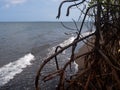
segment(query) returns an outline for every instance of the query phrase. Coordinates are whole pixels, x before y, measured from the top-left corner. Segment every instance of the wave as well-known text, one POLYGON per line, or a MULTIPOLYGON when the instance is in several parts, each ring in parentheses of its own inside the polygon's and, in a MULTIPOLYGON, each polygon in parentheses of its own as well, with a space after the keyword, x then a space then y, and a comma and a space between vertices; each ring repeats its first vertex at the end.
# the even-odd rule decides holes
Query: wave
MULTIPOLYGON (((65 47, 66 46, 73 42, 75 38, 74 36, 73 36, 69 38, 61 43, 60 43, 57 45, 48 50, 49 51, 48 56, 54 53, 57 46, 65 47)), ((64 54, 66 53, 64 52, 63 52, 64 54)))
POLYGON ((35 60, 34 54, 33 56, 30 52, 29 54, 27 54, 23 57, 17 60, 18 61, 10 62, 9 64, 5 65, 4 66, 0 68, 0 86, 2 86, 9 82, 10 80, 14 78, 15 75, 20 73, 24 70, 22 69, 25 68, 29 65, 31 65, 31 61, 35 60))
POLYGON ((91 34, 95 32, 95 30, 94 30, 90 32, 86 32, 80 35, 80 37, 84 37, 91 34))
MULTIPOLYGON (((59 46, 64 47, 70 44, 75 40, 76 36, 73 36, 69 38, 61 43, 60 43, 57 45, 48 50, 49 52, 47 57, 51 55, 55 52, 56 47, 59 46)), ((81 34, 80 36, 81 38, 86 36, 95 32, 96 31, 91 31, 93 32, 86 32, 81 34)), ((79 71, 78 70, 78 65, 74 60, 73 65, 74 63, 75 72, 79 71)), ((65 51, 62 53, 65 54, 65 51)), ((64 58, 68 58, 70 57, 66 57, 64 58)))
MULTIPOLYGON (((66 46, 70 44, 75 40, 76 36, 73 36, 71 37, 59 44, 55 46, 48 50, 49 51, 49 55, 53 54, 54 53, 57 46, 65 47, 66 46)), ((86 32, 80 35, 81 38, 93 33, 95 32, 93 31, 91 32, 86 32)))

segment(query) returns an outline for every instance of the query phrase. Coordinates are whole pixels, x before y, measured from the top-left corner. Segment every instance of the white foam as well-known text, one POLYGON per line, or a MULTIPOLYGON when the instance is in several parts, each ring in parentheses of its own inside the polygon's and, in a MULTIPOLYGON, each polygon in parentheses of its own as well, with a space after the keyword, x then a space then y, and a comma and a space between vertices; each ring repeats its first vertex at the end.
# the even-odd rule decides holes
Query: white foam
POLYGON ((86 32, 80 35, 80 37, 84 37, 91 34, 95 32, 95 30, 94 30, 90 32, 86 32))
MULTIPOLYGON (((59 44, 55 46, 50 49, 49 50, 48 57, 55 52, 56 46, 59 46, 64 47, 70 44, 75 40, 76 36, 73 36, 68 39, 59 44)), ((81 38, 91 34, 95 32, 96 31, 91 31, 93 32, 86 32, 80 35, 81 38)), ((75 67, 75 72, 79 71, 78 70, 78 64, 74 61, 73 63, 75 67)), ((65 51, 62 53, 65 54, 65 51)))
MULTIPOLYGON (((59 44, 55 46, 50 49, 49 50, 49 55, 53 54, 55 52, 56 46, 59 46, 64 47, 70 44, 75 40, 76 36, 73 36, 68 39, 59 44)), ((91 32, 86 32, 80 35, 81 38, 93 33, 95 32, 93 31, 91 32)), ((63 53, 65 53, 64 51, 63 53)))
POLYGON ((74 60, 73 64, 75 65, 75 73, 79 72, 78 71, 78 65, 74 60))
MULTIPOLYGON (((68 39, 57 45, 48 50, 49 51, 48 56, 54 53, 57 46, 59 46, 64 47, 68 45, 74 41, 75 37, 73 37, 75 36, 71 37, 68 39)), ((65 51, 62 53, 65 54, 65 51)))
MULTIPOLYGON (((73 36, 63 42, 59 44, 59 46, 64 47, 70 44, 75 40, 76 36, 73 36)), ((80 35, 80 37, 84 37, 93 33, 95 32, 93 31, 91 32, 86 32, 80 35)))
POLYGON ((62 46, 60 47, 64 47, 72 43, 76 37, 71 37, 58 45, 62 46))
POLYGON ((18 61, 10 62, 9 64, 5 65, 4 66, 0 68, 0 86, 2 86, 9 82, 10 80, 14 78, 15 75, 20 73, 24 70, 22 69, 25 68, 29 65, 31 65, 31 61, 34 60, 35 60, 34 54, 33 56, 30 52, 29 54, 27 54, 23 57, 17 60, 18 61))

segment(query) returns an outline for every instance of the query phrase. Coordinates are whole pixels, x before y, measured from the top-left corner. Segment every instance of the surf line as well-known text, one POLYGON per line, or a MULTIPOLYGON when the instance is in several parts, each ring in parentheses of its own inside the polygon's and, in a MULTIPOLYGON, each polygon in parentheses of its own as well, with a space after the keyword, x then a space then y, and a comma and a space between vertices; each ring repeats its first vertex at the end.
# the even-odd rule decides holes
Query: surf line
POLYGON ((15 75, 21 73, 25 67, 26 68, 28 65, 32 65, 31 61, 35 60, 35 56, 30 53, 27 54, 23 57, 22 57, 17 60, 13 62, 11 62, 7 64, 0 68, 0 86, 2 86, 9 82, 10 80, 14 78, 15 75))

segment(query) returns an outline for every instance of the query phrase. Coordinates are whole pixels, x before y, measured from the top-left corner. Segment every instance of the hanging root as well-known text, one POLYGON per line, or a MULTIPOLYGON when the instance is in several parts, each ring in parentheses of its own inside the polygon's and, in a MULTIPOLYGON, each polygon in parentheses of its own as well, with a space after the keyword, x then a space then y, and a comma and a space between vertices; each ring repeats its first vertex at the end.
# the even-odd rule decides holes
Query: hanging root
MULTIPOLYGON (((36 90, 38 90, 40 89, 39 85, 39 80, 41 77, 41 73, 46 64, 52 60, 54 58, 55 58, 56 68, 56 70, 52 72, 47 75, 43 76, 44 77, 40 80, 46 81, 45 82, 52 79, 56 77, 59 77, 57 90, 100 90, 104 89, 109 90, 114 90, 112 89, 119 90, 120 88, 120 21, 120 1, 118 4, 114 3, 106 3, 98 2, 86 9, 86 13, 84 13, 84 17, 81 25, 79 31, 78 28, 76 30, 78 31, 77 38, 70 44, 64 47, 58 46, 55 51, 55 53, 46 59, 44 61, 40 66, 40 68, 39 68, 36 76, 35 83, 36 90), (92 14, 94 11, 94 15, 91 17, 94 17, 95 23, 95 32, 84 37, 80 38, 82 28, 86 18, 89 15, 88 12, 90 13, 91 10, 92 14), (68 66, 71 66, 71 63, 77 59, 78 60, 80 60, 82 56, 83 58, 84 56, 84 66, 82 70, 80 70, 72 76, 68 77, 67 76, 66 70, 68 66), (94 37, 94 41, 91 43, 86 42, 85 44, 89 47, 91 47, 92 48, 88 51, 80 55, 75 55, 75 50, 77 46, 77 44, 83 41, 84 40, 91 39, 89 38, 94 37), (63 52, 65 50, 69 48, 70 47, 72 47, 70 59, 61 67, 60 66, 58 62, 57 56, 63 52)), ((61 13, 61 8, 64 3, 69 2, 73 2, 78 1, 80 0, 70 0, 66 1, 63 1, 60 5, 57 18, 59 18, 61 13)), ((81 0, 83 1, 74 4, 68 7, 67 11, 67 15, 69 15, 70 8, 76 6, 81 5, 81 4, 86 2, 86 0, 81 0)))

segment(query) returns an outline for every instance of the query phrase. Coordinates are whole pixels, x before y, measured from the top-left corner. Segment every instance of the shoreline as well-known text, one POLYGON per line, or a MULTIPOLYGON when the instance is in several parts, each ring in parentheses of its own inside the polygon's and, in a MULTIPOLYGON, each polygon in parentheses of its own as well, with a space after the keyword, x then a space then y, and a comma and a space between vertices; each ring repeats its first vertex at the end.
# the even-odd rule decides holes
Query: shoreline
MULTIPOLYGON (((76 54, 76 56, 78 56, 90 51, 92 48, 89 46, 85 44, 83 44, 82 47, 81 46, 76 54)), ((78 66, 78 72, 82 69, 84 68, 84 56, 81 57, 75 60, 75 62, 78 66)), ((90 41, 89 39, 90 42, 94 42, 94 38, 90 38, 90 41)), ((89 43, 89 42, 88 42, 88 44, 92 45, 89 43)))

